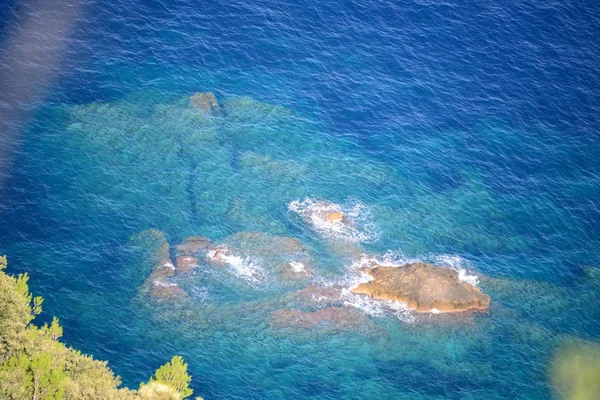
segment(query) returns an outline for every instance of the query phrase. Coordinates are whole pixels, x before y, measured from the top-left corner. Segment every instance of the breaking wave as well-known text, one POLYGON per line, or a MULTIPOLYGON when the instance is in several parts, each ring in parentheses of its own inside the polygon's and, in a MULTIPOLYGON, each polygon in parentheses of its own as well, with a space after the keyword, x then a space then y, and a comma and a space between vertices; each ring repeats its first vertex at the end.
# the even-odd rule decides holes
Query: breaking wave
POLYGON ((217 257, 218 260, 230 266, 230 270, 235 275, 246 282, 253 283, 259 282, 265 278, 265 274, 263 269, 255 260, 250 257, 243 257, 238 255, 226 254, 220 254, 216 256, 217 250, 212 250, 207 253, 207 257, 212 258, 217 257))
POLYGON ((379 232, 372 220, 369 208, 364 204, 356 200, 350 200, 342 205, 319 199, 306 197, 304 200, 297 200, 293 201, 288 204, 288 209, 299 215, 312 226, 314 230, 326 238, 358 243, 371 243, 379 240, 379 232), (340 214, 340 218, 332 219, 327 217, 335 214, 340 214))
POLYGON ((359 260, 351 265, 350 269, 355 269, 359 270, 374 263, 384 266, 393 267, 399 267, 411 263, 423 262, 450 268, 458 272, 458 279, 474 286, 479 284, 478 276, 473 274, 472 267, 469 261, 457 255, 444 254, 440 255, 430 254, 417 257, 408 257, 400 251, 387 251, 382 257, 368 257, 365 255, 359 260))
MULTIPOLYGON (((374 317, 382 317, 392 314, 404 322, 411 323, 415 321, 415 313, 407 308, 406 304, 397 301, 375 300, 367 296, 354 294, 350 290, 361 284, 371 281, 372 277, 364 272, 364 268, 371 266, 375 263, 382 266, 391 267, 399 267, 410 263, 425 262, 454 269, 458 274, 458 279, 474 286, 478 285, 478 277, 471 272, 470 263, 462 257, 455 255, 431 255, 415 258, 408 257, 398 251, 389 251, 379 257, 364 254, 361 258, 346 267, 346 275, 335 283, 348 288, 342 290, 342 299, 345 305, 355 307, 374 317)), ((438 314, 439 310, 433 309, 430 314, 438 314)))

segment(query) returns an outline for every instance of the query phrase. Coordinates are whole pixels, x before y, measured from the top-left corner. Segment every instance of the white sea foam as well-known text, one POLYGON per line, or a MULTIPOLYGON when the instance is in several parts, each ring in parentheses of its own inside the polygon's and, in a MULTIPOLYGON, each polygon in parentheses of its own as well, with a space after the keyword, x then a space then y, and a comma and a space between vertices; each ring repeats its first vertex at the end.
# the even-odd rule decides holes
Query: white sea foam
POLYGON ((468 261, 457 255, 449 255, 445 254, 432 257, 435 264, 440 265, 446 266, 451 268, 458 272, 458 278, 462 281, 474 286, 478 286, 478 277, 475 275, 470 275, 467 271, 471 269, 470 263, 468 261))
POLYGON ((297 273, 302 273, 306 272, 306 267, 304 263, 294 261, 290 261, 289 264, 293 271, 297 273))
POLYGON ((256 261, 250 257, 244 257, 237 255, 231 254, 229 249, 225 248, 217 248, 207 252, 207 258, 210 259, 219 261, 229 265, 233 273, 240 278, 248 282, 257 283, 265 277, 264 271, 256 261))
POLYGON ((263 278, 264 276, 262 268, 257 264, 249 257, 243 257, 235 255, 223 255, 221 258, 223 261, 230 265, 237 276, 247 281, 252 282, 257 282, 263 278))
POLYGON ((174 270, 175 270, 175 267, 173 263, 171 262, 166 262, 164 265, 164 267, 174 270))
POLYGON ((414 313, 403 303, 395 301, 385 300, 375 300, 370 297, 352 293, 347 289, 342 290, 343 305, 354 307, 359 309, 373 317, 380 318, 392 314, 402 321, 407 323, 414 322, 414 313))
POLYGON ((207 288, 203 287, 196 286, 192 288, 191 288, 190 292, 193 298, 197 303, 204 304, 210 302, 210 295, 207 288))
POLYGON ((206 255, 207 258, 210 259, 216 260, 220 260, 220 249, 212 249, 214 250, 209 250, 206 255))
POLYGON ((463 269, 461 269, 460 271, 459 269, 459 274, 458 278, 462 281, 467 283, 473 286, 477 286, 478 284, 478 277, 475 275, 467 275, 467 271, 463 269))
POLYGON ((365 278, 371 281, 372 277, 362 271, 365 267, 369 267, 375 264, 387 267, 399 267, 410 263, 423 262, 418 258, 411 258, 407 257, 401 252, 388 251, 380 257, 370 256, 363 254, 360 258, 350 265, 347 268, 348 273, 352 276, 360 276, 362 281, 359 279, 358 283, 363 283, 365 278))
POLYGON ((163 281, 161 280, 154 280, 153 283, 154 286, 169 287, 177 286, 177 284, 163 281))
MULTIPOLYGON (((467 270, 470 264, 463 258, 453 255, 432 255, 416 258, 411 258, 398 251, 389 251, 380 257, 368 256, 363 254, 360 259, 347 266, 347 273, 342 279, 334 283, 350 288, 342 290, 342 299, 345 305, 358 308, 374 317, 381 317, 392 314, 402 321, 410 323, 415 321, 415 312, 408 309, 407 304, 395 301, 375 300, 368 296, 353 294, 350 289, 374 279, 363 271, 365 267, 369 267, 375 264, 388 267, 400 267, 410 263, 426 262, 455 269, 459 275, 459 279, 473 285, 477 285, 477 276, 468 274, 467 270)), ((434 308, 430 313, 437 314, 441 312, 434 308)))
POLYGON ((335 281, 323 282, 323 286, 338 285, 345 287, 341 291, 341 295, 340 300, 343 305, 357 308, 369 315, 376 318, 381 318, 390 315, 394 315, 400 319, 407 322, 411 322, 412 318, 411 313, 404 304, 392 301, 387 301, 375 300, 368 296, 360 295, 352 293, 351 290, 362 283, 366 283, 375 279, 360 269, 371 265, 375 260, 382 265, 387 263, 382 260, 369 257, 363 255, 360 259, 348 266, 345 276, 335 281))
POLYGON ((298 214, 311 224, 314 230, 325 237, 332 239, 339 239, 351 242, 373 242, 379 239, 379 234, 370 216, 369 210, 367 206, 355 200, 351 200, 342 205, 322 200, 307 197, 303 200, 296 200, 289 203, 288 209, 298 214), (344 220, 329 221, 326 215, 340 212, 344 214, 344 220))
POLYGON ((389 251, 380 257, 370 257, 364 256, 359 260, 350 266, 349 270, 357 271, 364 267, 367 267, 375 263, 382 266, 395 267, 400 267, 406 264, 424 262, 453 269, 458 272, 458 279, 474 286, 478 286, 478 277, 470 272, 472 269, 470 263, 465 259, 457 255, 450 255, 446 254, 440 255, 430 255, 414 258, 408 257, 399 251, 389 251))
POLYGON ((376 317, 380 317, 384 315, 385 311, 380 302, 373 301, 370 297, 364 296, 356 295, 352 293, 349 290, 345 289, 342 292, 343 304, 346 306, 351 306, 359 309, 372 316, 376 317))

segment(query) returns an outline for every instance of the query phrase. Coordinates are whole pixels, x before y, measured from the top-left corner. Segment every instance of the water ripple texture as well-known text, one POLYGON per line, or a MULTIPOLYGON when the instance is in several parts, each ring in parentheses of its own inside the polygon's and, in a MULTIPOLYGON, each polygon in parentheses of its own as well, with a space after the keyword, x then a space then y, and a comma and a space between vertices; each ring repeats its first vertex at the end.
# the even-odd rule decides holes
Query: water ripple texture
POLYGON ((61 318, 66 343, 107 362, 129 387, 144 379, 176 353, 189 363, 195 392, 207 399, 463 399, 550 398, 548 369, 556 350, 565 340, 600 341, 600 96, 600 5, 592 2, 516 0, 507 4, 489 1, 256 1, 66 0, 57 8, 46 2, 10 0, 0 3, 0 254, 8 254, 10 273, 29 271, 34 292, 45 297, 44 313, 61 318), (427 262, 455 270, 461 283, 473 285, 491 298, 489 312, 456 315, 414 312, 396 301, 380 301, 352 293, 351 288, 370 279, 363 269, 372 262, 396 268, 408 262, 427 262), (184 303, 154 305, 148 296, 186 294, 184 303), (168 249, 157 262, 152 257, 157 243, 168 249))

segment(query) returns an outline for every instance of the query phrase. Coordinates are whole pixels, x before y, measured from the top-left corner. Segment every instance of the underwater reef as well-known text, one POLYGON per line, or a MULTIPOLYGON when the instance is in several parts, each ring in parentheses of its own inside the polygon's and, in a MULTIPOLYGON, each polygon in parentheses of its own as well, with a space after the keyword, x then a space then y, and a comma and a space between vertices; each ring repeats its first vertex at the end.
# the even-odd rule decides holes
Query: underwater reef
MULTIPOLYGON (((414 131, 385 144, 394 153, 364 153, 356 138, 329 134, 327 125, 301 112, 241 96, 221 97, 208 92, 170 94, 138 91, 111 101, 82 104, 49 104, 39 111, 27 140, 22 165, 43 184, 35 185, 36 210, 48 218, 53 233, 43 242, 44 262, 60 260, 64 278, 94 276, 104 283, 87 285, 73 312, 80 314, 78 329, 93 325, 100 339, 120 335, 101 331, 107 317, 115 324, 114 331, 125 332, 126 354, 110 348, 123 377, 138 354, 153 357, 153 347, 184 355, 199 390, 207 386, 216 398, 225 396, 344 398, 446 398, 546 398, 551 395, 548 372, 557 348, 569 340, 597 341, 600 316, 598 260, 586 225, 543 189, 533 194, 491 185, 489 178, 517 147, 531 152, 533 158, 546 159, 529 145, 529 136, 488 120, 467 131, 434 138, 414 131), (430 176, 434 166, 454 177, 441 183, 430 176), (435 285, 435 297, 421 290, 435 285), (74 247, 63 253, 59 243, 74 247), (462 162, 467 156, 483 162, 462 162)), ((563 182, 565 198, 588 190, 577 183, 576 194, 563 182)), ((570 161, 581 154, 548 154, 570 161)))

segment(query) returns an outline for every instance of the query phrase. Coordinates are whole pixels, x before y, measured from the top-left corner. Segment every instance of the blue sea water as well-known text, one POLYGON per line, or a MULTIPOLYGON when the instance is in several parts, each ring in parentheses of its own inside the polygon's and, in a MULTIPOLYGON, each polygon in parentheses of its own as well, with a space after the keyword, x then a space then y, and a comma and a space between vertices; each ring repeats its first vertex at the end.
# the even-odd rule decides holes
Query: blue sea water
POLYGON ((87 1, 77 2, 4 2, 0 7, 2 87, 21 95, 4 109, 28 109, 24 118, 7 112, 2 143, 11 161, 0 174, 0 253, 9 255, 9 272, 30 272, 32 290, 45 298, 43 319, 56 314, 64 327, 66 343, 106 361, 133 388, 176 353, 188 361, 195 392, 207 399, 401 399, 405 398, 544 399, 551 395, 548 371, 555 350, 566 340, 600 340, 600 67, 600 5, 593 2, 559 1, 536 2, 330 1, 87 1), (479 287, 492 298, 489 313, 466 317, 397 313, 364 305, 365 326, 339 330, 327 326, 304 330, 276 328, 270 319, 287 294, 298 290, 266 275, 256 284, 241 272, 214 276, 205 270, 187 288, 195 305, 187 310, 149 309, 139 304, 137 293, 149 270, 131 249, 131 237, 146 229, 162 230, 173 247, 192 234, 230 243, 234 234, 249 231, 298 238, 311 250, 317 283, 347 282, 353 252, 445 263, 479 276, 479 287), (290 203, 307 199, 327 199, 357 213, 357 234, 334 239, 314 229, 290 208, 290 203), (223 110, 220 116, 204 117, 190 107, 189 96, 202 91, 214 92, 223 110), (34 65, 10 44, 32 28, 34 65), (50 32, 35 30, 49 21, 58 27, 50 32), (44 72, 19 76, 19 68, 44 72))

